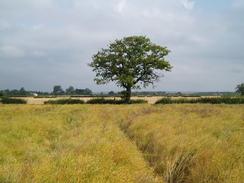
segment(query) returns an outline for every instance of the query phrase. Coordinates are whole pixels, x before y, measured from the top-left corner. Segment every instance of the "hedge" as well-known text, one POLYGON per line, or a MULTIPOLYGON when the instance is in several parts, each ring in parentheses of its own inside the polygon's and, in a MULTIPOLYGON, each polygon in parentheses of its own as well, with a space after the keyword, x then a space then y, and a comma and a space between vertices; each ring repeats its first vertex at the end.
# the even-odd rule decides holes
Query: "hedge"
POLYGON ((6 97, 2 97, 0 101, 2 104, 25 104, 28 102, 26 100, 22 99, 10 98, 6 97))
POLYGON ((44 104, 82 104, 86 103, 82 100, 76 99, 61 99, 57 100, 49 100, 44 102, 44 104))
POLYGON ((217 97, 215 98, 205 98, 187 99, 183 99, 185 98, 180 99, 164 98, 161 99, 156 102, 155 104, 182 104, 187 103, 191 104, 192 103, 209 104, 244 104, 244 97, 217 97))
POLYGON ((110 99, 98 98, 94 98, 96 99, 91 99, 86 102, 88 104, 143 104, 147 103, 147 101, 140 99, 136 100, 132 100, 128 103, 125 102, 125 100, 116 100, 110 99))

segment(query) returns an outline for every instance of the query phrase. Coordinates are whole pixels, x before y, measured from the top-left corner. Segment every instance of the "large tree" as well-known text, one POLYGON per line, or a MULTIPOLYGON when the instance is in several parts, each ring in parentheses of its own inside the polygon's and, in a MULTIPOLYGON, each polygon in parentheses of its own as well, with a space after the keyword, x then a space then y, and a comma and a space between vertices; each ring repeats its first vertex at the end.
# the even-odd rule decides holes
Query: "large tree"
POLYGON ((152 43, 148 37, 142 36, 132 36, 130 37, 126 37, 120 40, 116 40, 109 45, 107 49, 103 49, 93 56, 93 60, 90 64, 96 74, 95 82, 98 84, 105 84, 109 82, 115 82, 117 86, 125 88, 124 96, 127 103, 130 101, 131 94, 131 90, 137 88, 146 87, 158 80, 161 75, 159 71, 170 71, 172 67, 168 61, 164 58, 171 52, 165 47, 152 43))
POLYGON ((244 96, 244 83, 237 85, 236 90, 236 92, 242 94, 240 95, 244 96))

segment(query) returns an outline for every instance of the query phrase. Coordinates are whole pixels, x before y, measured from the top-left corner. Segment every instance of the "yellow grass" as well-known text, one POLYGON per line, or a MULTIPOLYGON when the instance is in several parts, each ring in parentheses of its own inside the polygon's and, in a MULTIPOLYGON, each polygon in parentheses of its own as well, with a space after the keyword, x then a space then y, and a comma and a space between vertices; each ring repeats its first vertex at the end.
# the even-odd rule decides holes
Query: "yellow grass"
POLYGON ((145 108, 141 111, 130 112, 130 118, 119 121, 122 128, 138 146, 144 154, 145 159, 148 161, 158 174, 162 176, 165 181, 171 183, 179 183, 183 182, 192 183, 244 183, 244 105, 235 106, 221 105, 173 105, 171 106, 161 106, 145 108))
POLYGON ((109 182, 113 183, 118 182, 158 182, 144 160, 141 154, 133 143, 129 141, 114 123, 99 108, 92 106, 27 106, 0 106, 0 182, 31 182, 35 183, 40 182, 109 182))
POLYGON ((178 183, 244 183, 244 105, 167 105, 163 106, 141 105, 71 105, 58 105, 24 105, 20 106, 14 105, 0 105, 0 182, 133 182, 148 183, 153 182, 178 183))
MULTIPOLYGON (((96 97, 74 97, 64 96, 62 97, 48 98, 44 98, 26 97, 13 97, 16 98, 20 98, 26 100, 28 104, 35 104, 41 105, 39 104, 44 104, 45 101, 52 100, 67 99, 71 98, 74 99, 78 99, 82 100, 86 102, 91 99, 98 98, 96 97)), ((133 100, 142 99, 148 102, 148 104, 155 104, 156 102, 157 101, 165 97, 161 96, 140 96, 142 97, 137 96, 133 96, 131 99, 133 100)), ((183 99, 181 98, 188 99, 192 99, 197 98, 199 97, 170 97, 173 99, 183 99)), ((118 97, 105 97, 105 99, 114 99, 119 100, 122 98, 118 97)), ((204 96, 209 98, 214 97, 214 98, 217 96, 204 96)))
MULTIPOLYGON (((84 101, 87 102, 88 100, 96 98, 97 97, 63 97, 47 98, 43 98, 27 97, 13 97, 16 98, 20 98, 26 100, 28 104, 33 104, 37 105, 37 104, 39 105, 44 104, 45 101, 51 100, 68 99, 70 98, 75 99, 79 99, 84 101)), ((152 96, 148 97, 132 97, 133 100, 141 99, 146 100, 149 104, 153 104, 157 101, 163 97, 160 96, 152 96)), ((114 99, 119 100, 122 98, 118 97, 104 97, 107 99, 114 99)))

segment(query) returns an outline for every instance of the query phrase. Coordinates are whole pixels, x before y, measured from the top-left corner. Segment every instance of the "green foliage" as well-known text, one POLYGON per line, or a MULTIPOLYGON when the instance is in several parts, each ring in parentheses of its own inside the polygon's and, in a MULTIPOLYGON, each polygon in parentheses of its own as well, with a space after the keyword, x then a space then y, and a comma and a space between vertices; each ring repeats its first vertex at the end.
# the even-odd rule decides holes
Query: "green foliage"
POLYGON ((92 90, 88 89, 90 88, 87 88, 83 89, 75 89, 74 94, 75 95, 92 95, 92 90))
POLYGON ((75 90, 73 86, 70 86, 70 87, 66 89, 66 93, 67 95, 71 95, 75 94, 75 90))
POLYGON ((2 104, 26 104, 27 102, 26 101, 22 99, 18 99, 14 98, 3 97, 0 101, 2 104))
POLYGON ((57 85, 53 87, 53 92, 51 92, 55 95, 63 95, 64 93, 64 92, 61 86, 59 85, 57 85))
MULTIPOLYGON (((107 99, 101 98, 97 98, 95 99, 91 99, 87 101, 87 104, 128 104, 127 101, 123 100, 119 100, 107 99)), ((147 103, 147 101, 140 99, 136 100, 130 100, 129 104, 143 104, 147 103)))
POLYGON ((244 83, 241 83, 243 84, 237 85, 236 90, 236 92, 244 96, 244 83))
POLYGON ((15 89, 11 90, 8 89, 0 91, 0 97, 1 95, 3 96, 12 97, 16 97, 20 96, 18 97, 30 96, 32 95, 31 92, 27 91, 22 87, 20 90, 15 89))
POLYGON ((109 97, 110 96, 113 96, 117 94, 113 91, 112 91, 108 92, 109 97))
POLYGON ((118 87, 126 88, 125 97, 128 103, 130 99, 131 95, 131 89, 146 87, 151 84, 158 80, 160 76, 159 71, 170 71, 172 67, 168 61, 164 58, 171 52, 167 48, 155 44, 151 42, 149 38, 142 36, 132 36, 130 37, 126 37, 120 40, 117 40, 109 45, 109 47, 100 51, 95 55, 93 56, 93 60, 90 65, 93 69, 96 74, 95 82, 98 84, 105 84, 109 82, 115 82, 118 87))
POLYGON ((182 104, 187 103, 191 104, 195 103, 210 104, 244 104, 244 98, 242 97, 217 97, 215 98, 199 98, 191 99, 183 98, 177 99, 167 98, 163 98, 157 101, 155 104, 182 104))
POLYGON ((82 104, 86 103, 82 100, 76 99, 61 99, 57 100, 49 100, 44 102, 44 104, 82 104))

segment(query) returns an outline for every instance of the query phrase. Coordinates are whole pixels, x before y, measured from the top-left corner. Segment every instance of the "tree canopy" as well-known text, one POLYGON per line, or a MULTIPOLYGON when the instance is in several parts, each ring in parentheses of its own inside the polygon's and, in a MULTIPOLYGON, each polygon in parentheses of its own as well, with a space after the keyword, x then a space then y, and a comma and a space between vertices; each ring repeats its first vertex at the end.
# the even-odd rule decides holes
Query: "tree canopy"
POLYGON ((60 85, 57 85, 53 87, 53 92, 51 92, 55 95, 63 95, 64 93, 64 91, 60 85))
POLYGON ((244 96, 244 83, 237 85, 236 90, 237 93, 239 93, 244 96))
POLYGON ((152 85, 162 76, 161 71, 170 71, 172 67, 165 57, 170 53, 169 49, 153 43, 150 40, 150 39, 144 36, 129 36, 131 37, 126 37, 120 40, 116 40, 109 45, 108 48, 103 49, 93 56, 93 60, 90 64, 96 74, 95 81, 98 84, 105 84, 109 82, 115 82, 118 87, 126 88, 124 93, 126 101, 130 101, 131 93, 131 89, 138 89, 152 85))

